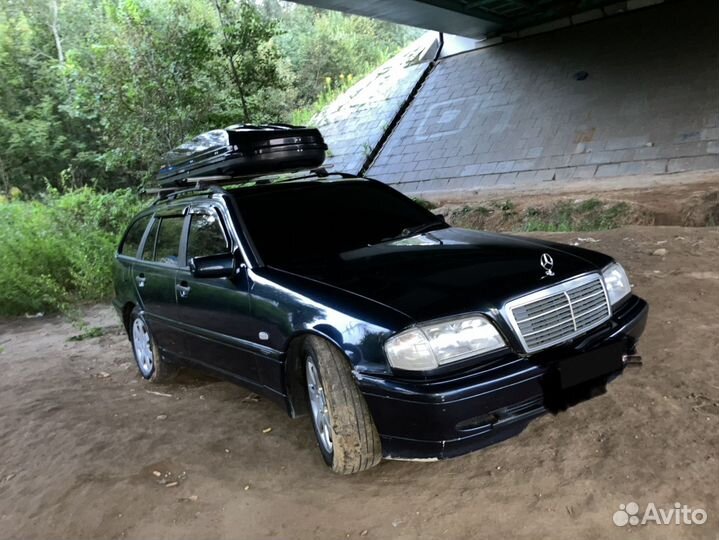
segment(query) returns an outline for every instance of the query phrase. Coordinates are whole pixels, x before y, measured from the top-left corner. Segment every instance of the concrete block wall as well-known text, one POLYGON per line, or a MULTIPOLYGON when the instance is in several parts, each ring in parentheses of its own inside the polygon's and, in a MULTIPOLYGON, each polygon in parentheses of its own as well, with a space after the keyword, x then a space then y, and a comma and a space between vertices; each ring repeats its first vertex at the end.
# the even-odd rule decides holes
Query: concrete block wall
POLYGON ((408 193, 477 189, 576 179, 600 179, 612 176, 662 173, 719 168, 719 3, 714 0, 687 0, 672 2, 443 59, 435 68, 367 173, 408 193), (580 71, 589 74, 584 80, 576 80, 580 71))
POLYGON ((405 48, 397 55, 355 84, 318 114, 312 118, 311 124, 320 129, 329 147, 328 156, 324 165, 333 171, 359 172, 365 161, 380 139, 427 66, 427 62, 422 60, 425 55, 431 52, 437 37, 432 33, 427 33, 405 48))

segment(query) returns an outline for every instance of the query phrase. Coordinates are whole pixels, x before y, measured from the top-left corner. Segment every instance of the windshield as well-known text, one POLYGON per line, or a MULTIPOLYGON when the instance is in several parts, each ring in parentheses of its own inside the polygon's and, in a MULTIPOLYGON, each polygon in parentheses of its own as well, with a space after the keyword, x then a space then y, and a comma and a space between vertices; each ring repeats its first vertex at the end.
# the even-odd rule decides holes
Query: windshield
POLYGON ((309 262, 322 263, 337 260, 341 253, 381 242, 391 238, 409 234, 415 229, 422 230, 424 225, 436 224, 436 229, 445 226, 435 215, 395 190, 377 182, 358 180, 343 180, 335 182, 300 182, 243 188, 235 192, 235 198, 249 234, 265 264, 278 267, 297 267, 309 262))

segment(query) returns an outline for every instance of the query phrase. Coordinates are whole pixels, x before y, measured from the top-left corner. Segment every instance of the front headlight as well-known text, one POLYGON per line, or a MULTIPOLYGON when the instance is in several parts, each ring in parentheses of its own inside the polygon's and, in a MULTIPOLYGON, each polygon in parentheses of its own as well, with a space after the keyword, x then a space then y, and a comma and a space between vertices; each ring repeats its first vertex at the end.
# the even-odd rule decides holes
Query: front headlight
POLYGON ((626 273, 622 266, 618 263, 612 263, 603 270, 602 274, 611 306, 615 304, 631 292, 631 286, 626 273))
POLYGON ((407 370, 429 370, 476 355, 492 351, 506 346, 504 340, 492 324, 482 315, 473 315, 455 319, 444 319, 421 324, 398 334, 387 340, 384 347, 391 367, 407 370))

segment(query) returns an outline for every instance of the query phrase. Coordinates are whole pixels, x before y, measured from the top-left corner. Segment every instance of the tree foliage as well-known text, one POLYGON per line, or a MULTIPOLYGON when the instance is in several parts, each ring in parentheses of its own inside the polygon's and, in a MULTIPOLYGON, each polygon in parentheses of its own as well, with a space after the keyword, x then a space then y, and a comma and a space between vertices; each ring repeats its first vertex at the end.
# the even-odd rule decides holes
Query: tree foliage
POLYGON ((352 75, 356 78, 367 73, 388 59, 412 38, 418 36, 418 31, 378 20, 354 16, 348 16, 336 11, 296 7, 291 15, 281 19, 282 33, 276 38, 294 72, 298 74, 296 86, 300 103, 309 104, 319 95, 326 91, 326 78, 340 82, 340 76, 352 75))
POLYGON ((165 152, 198 132, 233 123, 290 121, 294 111, 312 104, 327 88, 326 80, 367 73, 415 35, 415 31, 395 25, 272 0, 5 0, 0 7, 0 191, 7 193, 15 185, 26 194, 38 193, 47 186, 78 188, 89 184, 105 190, 140 185, 149 180, 165 152))
POLYGON ((88 187, 75 189, 68 189, 62 194, 53 188, 32 201, 10 200, 0 203, 0 265, 3 270, 0 274, 0 316, 64 310, 77 301, 88 301, 106 298, 112 291, 112 258, 125 227, 143 204, 132 189, 122 189, 107 193, 99 193, 88 187))

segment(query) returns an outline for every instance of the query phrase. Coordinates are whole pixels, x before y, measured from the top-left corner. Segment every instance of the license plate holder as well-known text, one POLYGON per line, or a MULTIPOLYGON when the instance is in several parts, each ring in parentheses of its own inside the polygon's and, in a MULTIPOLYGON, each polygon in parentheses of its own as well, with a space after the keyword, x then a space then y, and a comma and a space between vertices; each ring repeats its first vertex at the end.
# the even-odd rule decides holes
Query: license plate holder
POLYGON ((557 369, 560 387, 564 389, 573 387, 591 380, 610 374, 623 368, 622 358, 625 342, 619 341, 585 353, 562 360, 557 365, 557 369))

